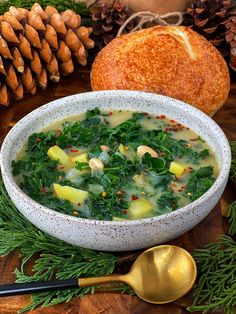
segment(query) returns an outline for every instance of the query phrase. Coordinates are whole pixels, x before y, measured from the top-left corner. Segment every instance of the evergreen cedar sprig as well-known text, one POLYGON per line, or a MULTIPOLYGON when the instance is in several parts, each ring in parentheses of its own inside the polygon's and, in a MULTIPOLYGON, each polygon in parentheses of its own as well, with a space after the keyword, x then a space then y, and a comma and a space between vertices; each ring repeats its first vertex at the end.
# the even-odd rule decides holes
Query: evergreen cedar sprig
POLYGON ((230 177, 232 181, 234 181, 236 187, 236 141, 231 141, 230 144, 232 156, 232 161, 231 166, 230 177))
MULTIPOLYGON (((202 311, 206 313, 209 311, 214 311, 220 308, 224 310, 226 314, 235 314, 236 296, 236 243, 233 238, 227 235, 224 235, 219 238, 218 242, 208 244, 202 249, 198 249, 194 251, 193 256, 197 264, 198 274, 199 279, 194 288, 194 300, 193 305, 188 308, 189 312, 202 311)), ((232 236, 236 236, 236 200, 229 205, 226 209, 229 214, 229 222, 230 224, 228 234, 232 236)))
MULTIPOLYGON (((82 277, 99 276, 113 273, 118 259, 119 258, 111 254, 96 252, 92 250, 77 247, 66 243, 42 232, 35 227, 20 214, 8 196, 5 189, 1 177, 0 180, 0 256, 6 255, 16 249, 20 250, 22 260, 20 269, 15 271, 17 282, 28 282, 48 280, 55 278, 62 279, 82 277), (33 275, 27 276, 24 271, 24 266, 35 253, 40 254, 33 267, 33 275)), ((85 287, 87 288, 69 289, 62 291, 58 290, 42 293, 34 294, 31 300, 31 304, 20 310, 20 313, 27 311, 32 310, 38 306, 47 306, 69 301, 74 296, 82 297, 86 294, 95 292, 95 287, 85 287)), ((114 291, 125 292, 131 292, 130 288, 123 284, 114 287, 114 291)), ((112 285, 109 290, 113 290, 112 285)))
POLYGON ((35 2, 39 3, 42 7, 44 9, 48 6, 54 6, 59 12, 64 11, 68 9, 72 10, 83 17, 89 17, 90 15, 89 9, 87 8, 85 3, 77 2, 75 2, 75 0, 27 0, 0 0, 0 14, 3 14, 8 11, 11 6, 19 7, 29 9, 32 7, 35 2))
POLYGON ((228 206, 229 217, 229 221, 230 225, 229 227, 228 234, 232 236, 235 235, 236 235, 236 199, 233 203, 228 206))

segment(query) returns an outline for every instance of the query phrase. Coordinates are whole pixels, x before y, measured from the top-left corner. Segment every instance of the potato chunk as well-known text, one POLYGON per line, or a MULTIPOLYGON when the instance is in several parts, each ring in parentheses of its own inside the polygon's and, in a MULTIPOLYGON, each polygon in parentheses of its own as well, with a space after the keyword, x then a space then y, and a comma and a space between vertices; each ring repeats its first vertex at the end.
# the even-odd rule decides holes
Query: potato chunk
POLYGON ((169 171, 177 176, 182 176, 185 171, 185 167, 182 165, 174 161, 172 161, 169 168, 169 171))
POLYGON ((68 186, 62 186, 59 184, 53 184, 54 191, 57 197, 61 199, 67 200, 75 204, 81 204, 89 197, 89 193, 86 191, 81 190, 68 186))
POLYGON ((87 153, 83 153, 76 155, 72 157, 70 157, 70 161, 71 161, 75 164, 77 162, 84 163, 88 163, 88 157, 87 153))
POLYGON ((59 160, 59 163, 63 165, 63 166, 67 166, 69 163, 69 157, 59 146, 55 145, 55 146, 50 147, 47 153, 47 154, 50 158, 55 160, 59 160))
POLYGON ((153 205, 147 200, 143 198, 139 198, 139 199, 132 201, 129 206, 128 211, 128 215, 130 219, 138 219, 147 218, 151 216, 152 215, 153 205))

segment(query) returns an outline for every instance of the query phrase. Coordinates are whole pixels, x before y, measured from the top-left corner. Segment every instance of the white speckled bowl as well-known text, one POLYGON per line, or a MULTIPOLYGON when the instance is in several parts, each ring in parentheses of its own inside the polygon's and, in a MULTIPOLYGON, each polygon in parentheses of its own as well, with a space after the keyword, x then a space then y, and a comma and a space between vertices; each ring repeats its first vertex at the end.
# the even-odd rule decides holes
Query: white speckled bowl
POLYGON ((53 236, 72 244, 98 250, 115 251, 140 249, 168 241, 182 234, 197 225, 213 208, 220 198, 227 182, 231 163, 231 155, 228 142, 223 132, 213 120, 198 110, 180 101, 160 95, 131 91, 103 91, 101 92, 93 92, 75 95, 54 101, 37 109, 29 114, 14 126, 5 139, 1 149, 1 167, 3 179, 7 190, 11 198, 21 213, 38 228, 53 236), (156 217, 138 220, 117 222, 89 220, 78 218, 57 212, 38 204, 22 192, 15 182, 11 170, 11 163, 23 145, 31 134, 39 131, 44 127, 49 125, 68 116, 76 115, 94 107, 99 107, 103 109, 132 109, 157 114, 163 114, 184 124, 192 129, 208 142, 215 153, 219 164, 220 173, 212 187, 201 197, 190 204, 175 211, 156 217))

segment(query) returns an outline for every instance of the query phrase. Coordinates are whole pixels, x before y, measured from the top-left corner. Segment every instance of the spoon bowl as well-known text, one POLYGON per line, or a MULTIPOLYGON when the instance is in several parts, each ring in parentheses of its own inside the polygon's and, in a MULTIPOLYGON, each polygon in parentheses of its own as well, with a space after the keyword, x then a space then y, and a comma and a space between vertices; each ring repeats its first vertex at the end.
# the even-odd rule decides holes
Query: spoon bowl
POLYGON ((148 302, 159 304, 171 302, 181 297, 191 289, 196 279, 197 271, 195 262, 191 255, 185 250, 177 246, 163 245, 162 246, 158 246, 145 251, 137 258, 133 265, 129 274, 127 274, 128 278, 127 283, 131 285, 139 297, 148 302))

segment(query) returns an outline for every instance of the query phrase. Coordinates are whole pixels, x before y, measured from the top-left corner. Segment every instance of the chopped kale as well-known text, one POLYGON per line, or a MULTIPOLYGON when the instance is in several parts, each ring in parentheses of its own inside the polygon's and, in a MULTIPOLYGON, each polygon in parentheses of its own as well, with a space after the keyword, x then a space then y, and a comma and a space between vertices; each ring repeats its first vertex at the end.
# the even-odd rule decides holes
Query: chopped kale
POLYGON ((193 171, 189 180, 186 189, 186 195, 193 201, 200 197, 201 196, 211 187, 215 180, 214 176, 213 175, 213 167, 211 166, 205 166, 207 167, 202 167, 197 170, 193 171))
POLYGON ((159 199, 157 201, 158 206, 161 211, 172 211, 176 209, 177 209, 178 205, 178 200, 179 198, 174 195, 174 194, 170 192, 165 192, 167 193, 163 193, 159 199))
POLYGON ((143 157, 142 159, 142 163, 146 165, 148 170, 149 171, 153 171, 159 174, 163 174, 167 172, 168 170, 165 160, 160 158, 155 158, 150 155, 151 154, 146 153, 143 157))

